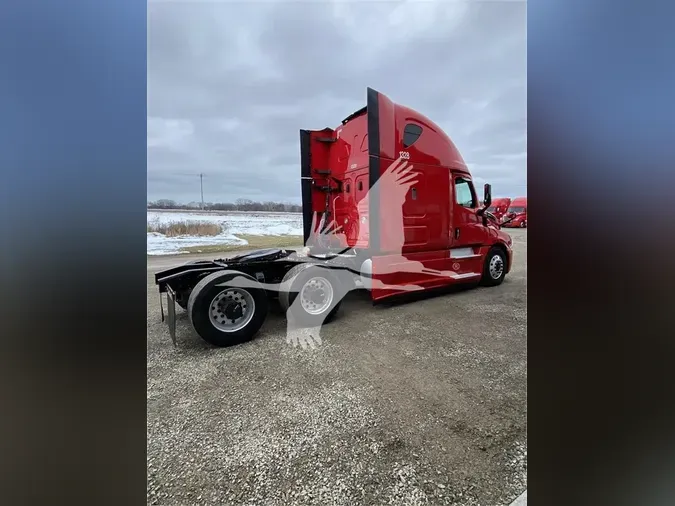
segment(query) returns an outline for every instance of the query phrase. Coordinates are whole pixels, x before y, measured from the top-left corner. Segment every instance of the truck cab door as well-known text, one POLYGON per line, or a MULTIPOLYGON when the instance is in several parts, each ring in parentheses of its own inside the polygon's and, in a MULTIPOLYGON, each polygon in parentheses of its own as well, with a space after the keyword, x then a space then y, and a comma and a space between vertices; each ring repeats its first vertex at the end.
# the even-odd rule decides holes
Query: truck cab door
POLYGON ((479 203, 473 183, 470 177, 466 175, 452 174, 452 194, 451 203, 453 210, 453 218, 451 222, 450 239, 450 254, 453 270, 459 274, 468 277, 481 275, 482 265, 480 249, 486 242, 486 231, 478 214, 479 203))

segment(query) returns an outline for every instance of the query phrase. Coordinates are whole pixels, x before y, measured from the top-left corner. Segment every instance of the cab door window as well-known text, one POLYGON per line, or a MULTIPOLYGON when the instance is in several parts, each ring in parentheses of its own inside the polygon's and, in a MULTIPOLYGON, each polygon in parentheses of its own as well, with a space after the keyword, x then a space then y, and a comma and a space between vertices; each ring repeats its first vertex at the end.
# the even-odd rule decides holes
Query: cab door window
POLYGON ((462 177, 455 177, 455 200, 457 204, 467 208, 474 208, 477 206, 477 202, 471 181, 462 177))

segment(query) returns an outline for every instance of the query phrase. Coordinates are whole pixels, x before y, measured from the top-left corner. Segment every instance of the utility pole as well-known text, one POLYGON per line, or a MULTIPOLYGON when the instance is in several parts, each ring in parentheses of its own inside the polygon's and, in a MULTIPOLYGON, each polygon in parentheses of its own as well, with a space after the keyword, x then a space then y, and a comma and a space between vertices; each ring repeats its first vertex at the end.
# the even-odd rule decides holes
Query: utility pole
POLYGON ((204 205, 203 186, 203 175, 204 174, 200 173, 200 178, 201 196, 201 209, 204 210, 204 205))

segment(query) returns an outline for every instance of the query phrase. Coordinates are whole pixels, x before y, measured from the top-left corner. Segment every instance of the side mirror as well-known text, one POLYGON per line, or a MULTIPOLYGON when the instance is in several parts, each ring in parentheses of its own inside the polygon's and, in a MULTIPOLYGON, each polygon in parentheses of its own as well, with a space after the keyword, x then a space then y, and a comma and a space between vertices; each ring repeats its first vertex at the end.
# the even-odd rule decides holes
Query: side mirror
POLYGON ((484 186, 484 200, 483 198, 484 203, 484 207, 486 208, 490 207, 491 203, 491 185, 487 183, 484 186))
POLYGON ((486 183, 484 186, 484 196, 482 206, 478 211, 477 215, 481 217, 484 226, 488 226, 488 217, 486 216, 487 210, 491 204, 491 185, 486 183))

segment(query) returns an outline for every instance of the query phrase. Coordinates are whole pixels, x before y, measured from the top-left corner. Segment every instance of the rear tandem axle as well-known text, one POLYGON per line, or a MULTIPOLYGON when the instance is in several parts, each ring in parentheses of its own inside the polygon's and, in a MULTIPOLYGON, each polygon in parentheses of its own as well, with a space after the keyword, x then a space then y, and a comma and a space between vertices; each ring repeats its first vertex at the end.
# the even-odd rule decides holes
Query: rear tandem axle
POLYGON ((159 287, 162 319, 167 321, 172 341, 176 346, 176 304, 185 309, 194 328, 203 339, 216 346, 229 346, 249 340, 255 335, 266 318, 270 299, 278 298, 284 311, 300 323, 313 326, 328 322, 336 313, 345 294, 359 285, 358 275, 359 255, 303 256, 292 250, 265 249, 227 259, 195 261, 157 273, 154 280, 159 287), (167 312, 166 319, 161 298, 162 293, 167 293, 167 312))

